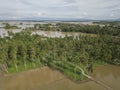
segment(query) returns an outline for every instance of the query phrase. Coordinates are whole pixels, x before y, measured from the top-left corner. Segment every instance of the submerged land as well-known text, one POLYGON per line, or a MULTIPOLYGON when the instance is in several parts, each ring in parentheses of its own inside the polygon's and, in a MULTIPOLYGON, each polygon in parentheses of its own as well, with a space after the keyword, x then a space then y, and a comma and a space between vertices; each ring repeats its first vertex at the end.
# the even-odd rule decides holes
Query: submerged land
MULTIPOLYGON (((27 73, 27 71, 36 69, 37 68, 42 68, 46 67, 51 70, 52 69, 58 70, 61 75, 62 73, 62 77, 66 77, 71 81, 76 83, 82 81, 84 81, 89 82, 89 78, 88 78, 84 75, 82 71, 86 74, 96 78, 98 76, 94 76, 93 73, 96 72, 96 68, 101 67, 105 65, 109 67, 108 70, 109 70, 111 66, 112 71, 108 74, 109 73, 105 72, 106 73, 105 77, 111 77, 110 79, 117 75, 117 78, 118 82, 116 83, 120 82, 120 73, 118 69, 120 65, 120 22, 36 22, 30 21, 32 22, 10 21, 1 21, 0 24, 0 37, 1 35, 0 42, 0 66, 2 74, 3 79, 14 76, 19 75, 19 73, 21 77, 23 71, 27 73), (113 73, 114 70, 117 70, 117 72, 113 73), (81 68, 82 70, 78 69, 81 68)), ((111 84, 113 90, 119 90, 120 88, 118 84, 115 88, 115 86, 110 83, 110 86, 111 84)), ((97 88, 101 88, 102 90, 107 90, 102 85, 102 88, 98 86, 99 87, 93 88, 92 86, 91 90, 94 90, 97 88)), ((39 90, 39 86, 40 84, 41 86, 44 81, 43 79, 43 82, 39 83, 38 88, 34 89, 34 85, 32 86, 33 90, 39 90)), ((102 72, 103 68, 101 68, 99 73, 99 69, 97 69, 97 75, 102 72)), ((76 89, 77 90, 80 88, 74 84, 73 86, 75 86, 72 90, 76 89)), ((45 72, 47 76, 47 71, 43 71, 40 70, 41 75, 45 72)), ((104 83, 104 78, 100 77, 103 81, 104 83)), ((15 88, 10 86, 9 86, 10 89, 15 88)), ((43 90, 48 90, 47 88, 43 88, 43 90)), ((60 84, 58 84, 62 86, 58 86, 59 88, 63 86, 60 84)), ((67 88, 65 88, 61 90, 65 90, 68 88, 66 87, 67 88)), ((83 88, 83 90, 88 90, 85 88, 83 88)), ((19 90, 22 90, 22 88, 19 88, 19 90)), ((59 80, 58 78, 54 81, 59 80)), ((36 75, 39 70, 37 70, 36 75)), ((68 86, 69 89, 71 87, 69 86, 68 86)), ((50 73, 54 73, 53 71, 50 73)), ((26 87, 24 88, 28 88, 30 87, 26 87)), ((105 83, 107 83, 106 80, 105 83)), ((45 78, 47 77, 42 77, 45 78)), ((53 78, 48 78, 51 79, 53 78)), ((10 83, 11 79, 9 82, 10 83)))
MULTIPOLYGON (((39 68, 27 71, 21 72, 14 74, 10 74, 4 77, 1 77, 0 80, 0 86, 1 90, 17 90, 15 89, 22 90, 42 90, 67 90, 65 89, 74 90, 81 90, 79 89, 86 90, 107 90, 106 88, 98 84, 93 81, 89 80, 82 82, 74 82, 72 81, 57 70, 49 68, 50 67, 42 67, 44 68, 39 68)), ((113 88, 113 90, 119 90, 120 86, 119 84, 120 80, 120 67, 111 65, 101 65, 103 66, 98 66, 94 71, 92 75, 92 76, 98 80, 102 81, 113 88)))

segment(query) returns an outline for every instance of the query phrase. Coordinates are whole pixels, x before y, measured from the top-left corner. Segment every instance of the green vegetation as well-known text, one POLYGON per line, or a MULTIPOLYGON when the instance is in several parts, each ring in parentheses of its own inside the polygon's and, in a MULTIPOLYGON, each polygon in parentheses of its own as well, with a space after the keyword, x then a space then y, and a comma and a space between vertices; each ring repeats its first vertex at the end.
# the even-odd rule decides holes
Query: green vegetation
POLYGON ((55 68, 63 72, 65 75, 74 80, 82 80, 86 79, 81 73, 77 68, 76 70, 76 65, 82 67, 85 72, 85 73, 89 73, 93 71, 94 67, 99 64, 105 63, 109 64, 120 65, 120 40, 118 37, 114 37, 110 34, 111 35, 106 34, 106 33, 102 35, 103 34, 99 34, 95 37, 92 37, 88 35, 86 36, 81 36, 74 38, 73 36, 69 37, 61 38, 52 38, 44 37, 37 35, 31 35, 31 32, 29 31, 21 31, 23 32, 14 34, 9 32, 9 37, 1 38, 0 39, 0 63, 4 65, 7 72, 7 73, 11 73, 23 71, 47 65, 51 67, 55 68), (10 37, 11 35, 12 37, 12 38, 10 37), (72 63, 73 65, 70 64, 72 63))
POLYGON ((16 71, 15 67, 12 63, 9 69, 9 66, 8 69, 9 72, 7 73, 13 73, 25 71, 33 69, 42 67, 44 65, 42 63, 37 60, 35 60, 34 64, 35 62, 35 66, 33 66, 33 63, 29 62, 26 63, 27 68, 25 70, 25 67, 23 63, 21 62, 19 62, 18 67, 18 71, 16 71))
POLYGON ((62 24, 64 23, 60 23, 56 25, 60 28, 61 31, 66 32, 80 32, 93 34, 97 34, 102 35, 100 34, 104 35, 102 34, 106 35, 119 36, 120 36, 120 26, 118 25, 101 25, 103 26, 99 25, 86 25, 72 24, 64 24, 66 23, 62 24))
POLYGON ((92 22, 95 24, 99 24, 108 25, 116 25, 114 26, 119 25, 120 25, 120 21, 100 21, 96 22, 92 22))
MULTIPOLYGON (((55 62, 50 62, 48 66, 53 67, 61 71, 62 72, 69 78, 76 81, 79 80, 86 80, 87 78, 81 74, 81 72, 77 67, 76 69, 76 65, 67 61, 63 62, 64 61, 53 61, 55 62)), ((79 65, 83 68, 84 68, 83 65, 79 65)))
POLYGON ((3 28, 8 29, 20 29, 18 27, 14 25, 13 26, 9 25, 11 24, 5 23, 5 27, 3 28))
POLYGON ((120 36, 120 23, 118 22, 114 23, 110 23, 106 24, 105 22, 102 24, 98 22, 99 23, 95 22, 97 23, 93 22, 96 24, 90 25, 84 25, 76 24, 62 23, 57 23, 56 25, 48 24, 36 24, 33 26, 35 27, 30 29, 36 30, 51 31, 55 31, 70 32, 79 32, 93 34, 97 34, 102 35, 100 34, 104 35, 102 34, 106 35, 119 36, 120 36))

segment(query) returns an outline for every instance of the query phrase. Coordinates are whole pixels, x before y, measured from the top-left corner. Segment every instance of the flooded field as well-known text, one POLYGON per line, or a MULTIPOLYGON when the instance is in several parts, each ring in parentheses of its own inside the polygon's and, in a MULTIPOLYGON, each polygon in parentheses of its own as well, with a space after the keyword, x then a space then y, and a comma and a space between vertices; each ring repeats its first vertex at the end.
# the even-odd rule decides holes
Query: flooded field
MULTIPOLYGON (((32 31, 32 34, 36 35, 35 34, 42 36, 51 37, 56 37, 61 38, 59 37, 64 38, 66 36, 71 36, 78 37, 80 35, 84 35, 97 36, 94 34, 89 34, 77 32, 67 32, 53 31, 47 31, 35 30, 37 31, 32 31)), ((0 35, 1 37, 8 36, 8 32, 7 34, 8 30, 2 29, 0 29, 0 35)), ((18 29, 14 30, 9 30, 12 31, 14 33, 18 33, 22 31, 21 29, 16 30, 18 29)))
MULTIPOLYGON (((53 31, 47 31, 36 30, 32 31, 32 34, 36 34, 41 36, 54 37, 59 37, 57 38, 61 37, 62 38, 66 36, 71 36, 78 37, 80 35, 86 35, 97 36, 94 34, 90 34, 78 32, 67 32, 53 31)), ((35 24, 47 24, 47 21, 46 23, 44 22, 23 22, 23 25, 19 25, 20 22, 9 22, 10 25, 15 25, 19 27, 21 29, 11 29, 10 31, 14 32, 12 33, 17 33, 22 31, 23 30, 27 28, 34 27, 35 24)), ((3 22, 0 22, 0 36, 3 37, 8 36, 8 33, 7 32, 9 31, 4 28, 4 26, 6 26, 1 23, 3 22)), ((83 22, 85 23, 81 22, 76 23, 74 22, 69 22, 71 23, 78 24, 82 23, 80 24, 84 23, 82 24, 86 23, 86 24, 90 23, 90 24, 93 22, 83 22)), ((55 24, 57 23, 53 23, 51 24, 55 24)))
POLYGON ((42 36, 52 37, 56 37, 61 38, 59 37, 64 38, 66 36, 71 36, 78 37, 80 35, 86 35, 97 36, 94 34, 87 34, 79 32, 67 32, 53 31, 41 31, 37 30, 37 31, 32 32, 32 34, 36 34, 42 36))
MULTIPOLYGON (((0 29, 0 35, 1 37, 5 37, 8 36, 8 30, 2 29, 0 29)), ((16 29, 14 30, 9 30, 12 31, 14 33, 18 33, 22 31, 21 29, 16 29)))
MULTIPOLYGON (((107 90, 106 88, 98 84, 93 81, 88 81, 84 82, 76 83, 72 81, 67 78, 62 74, 58 71, 57 70, 53 70, 47 67, 43 67, 43 68, 19 73, 5 76, 6 77, 0 76, 0 90, 107 90)), ((119 86, 120 80, 120 67, 110 65, 106 65, 104 66, 100 66, 97 68, 95 70, 92 76, 98 80, 102 81, 103 82, 109 86, 113 88, 113 90, 120 90, 120 84, 119 86)))

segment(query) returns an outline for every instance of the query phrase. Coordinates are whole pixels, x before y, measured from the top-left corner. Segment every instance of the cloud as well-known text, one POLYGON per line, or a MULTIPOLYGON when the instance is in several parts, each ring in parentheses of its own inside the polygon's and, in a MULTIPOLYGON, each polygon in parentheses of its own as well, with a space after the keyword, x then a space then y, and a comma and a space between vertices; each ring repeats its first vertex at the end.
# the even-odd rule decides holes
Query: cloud
POLYGON ((0 15, 2 19, 9 18, 16 18, 14 19, 21 18, 35 18, 39 17, 56 18, 80 18, 97 19, 113 19, 120 18, 120 0, 1 0, 0 7, 0 15))

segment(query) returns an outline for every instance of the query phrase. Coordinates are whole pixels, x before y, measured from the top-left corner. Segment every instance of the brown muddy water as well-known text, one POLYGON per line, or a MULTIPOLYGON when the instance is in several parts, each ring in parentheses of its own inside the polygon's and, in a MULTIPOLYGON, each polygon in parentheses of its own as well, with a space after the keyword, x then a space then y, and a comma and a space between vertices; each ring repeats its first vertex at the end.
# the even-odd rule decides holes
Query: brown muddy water
MULTIPOLYGON (((3 77, 1 74, 0 79, 0 90, 107 90, 106 88, 98 84, 93 81, 89 81, 78 83, 76 83, 70 80, 63 75, 63 74, 56 70, 51 69, 47 67, 42 68, 28 71, 15 74, 8 75, 3 77)), ((98 80, 103 82, 113 88, 113 90, 120 90, 120 67, 111 65, 104 65, 96 68, 92 76, 98 80)))

